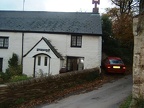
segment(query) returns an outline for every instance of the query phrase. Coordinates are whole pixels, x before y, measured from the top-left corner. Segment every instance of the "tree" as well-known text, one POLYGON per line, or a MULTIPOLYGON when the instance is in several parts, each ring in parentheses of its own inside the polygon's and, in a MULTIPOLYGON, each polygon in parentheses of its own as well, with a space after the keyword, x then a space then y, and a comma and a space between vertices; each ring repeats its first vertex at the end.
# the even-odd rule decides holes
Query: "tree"
POLYGON ((125 13, 129 14, 131 12, 133 0, 111 0, 112 2, 113 3, 118 6, 120 10, 120 14, 124 14, 122 13, 126 14, 125 13))
POLYGON ((113 22, 112 25, 113 34, 116 40, 117 38, 120 42, 122 46, 127 47, 132 49, 133 47, 133 32, 132 25, 133 19, 132 8, 133 0, 111 0, 117 7, 110 9, 108 11, 109 16, 111 17, 113 22))
POLYGON ((102 25, 103 37, 103 41, 106 42, 109 38, 110 40, 110 38, 112 35, 112 22, 107 14, 103 14, 102 17, 101 21, 102 19, 102 25))
POLYGON ((118 8, 119 6, 120 12, 120 14, 124 14, 122 13, 126 14, 125 13, 129 14, 129 13, 133 12, 133 14, 137 14, 139 10, 138 6, 139 8, 139 0, 111 0, 113 4, 115 4, 118 8))

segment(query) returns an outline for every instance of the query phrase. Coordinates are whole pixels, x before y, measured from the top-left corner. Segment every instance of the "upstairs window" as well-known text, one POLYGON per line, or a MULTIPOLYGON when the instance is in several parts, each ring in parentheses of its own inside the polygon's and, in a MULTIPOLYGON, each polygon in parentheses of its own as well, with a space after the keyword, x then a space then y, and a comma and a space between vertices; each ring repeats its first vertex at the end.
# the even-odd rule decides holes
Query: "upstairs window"
POLYGON ((72 35, 71 38, 71 47, 81 47, 82 45, 82 36, 81 35, 77 35, 76 37, 76 35, 72 35))
POLYGON ((9 44, 9 38, 7 37, 0 37, 0 48, 2 48, 7 49, 9 44))

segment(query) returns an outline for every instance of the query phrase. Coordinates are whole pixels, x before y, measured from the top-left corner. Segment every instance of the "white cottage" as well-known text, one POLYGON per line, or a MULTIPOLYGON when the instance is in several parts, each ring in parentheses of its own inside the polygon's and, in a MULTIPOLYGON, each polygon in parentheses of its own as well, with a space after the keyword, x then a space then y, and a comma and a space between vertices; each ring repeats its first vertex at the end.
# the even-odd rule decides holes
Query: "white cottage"
POLYGON ((50 74, 54 75, 59 73, 62 68, 67 72, 76 70, 80 70, 90 68, 99 67, 101 64, 102 39, 102 31, 100 15, 93 13, 81 13, 75 12, 77 13, 63 12, 55 12, 21 11, 0 11, 0 71, 4 71, 8 66, 8 61, 14 52, 19 56, 21 65, 23 66, 23 73, 29 76, 36 76, 40 73, 46 74, 46 75, 50 74))

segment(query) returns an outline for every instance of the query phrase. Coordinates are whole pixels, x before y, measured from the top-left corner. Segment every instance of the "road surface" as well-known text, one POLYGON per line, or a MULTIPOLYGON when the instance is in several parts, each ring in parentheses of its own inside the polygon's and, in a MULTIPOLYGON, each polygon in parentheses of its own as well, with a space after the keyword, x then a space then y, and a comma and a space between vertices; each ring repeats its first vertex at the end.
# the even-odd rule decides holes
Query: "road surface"
POLYGON ((76 95, 71 96, 63 99, 54 103, 41 106, 35 108, 119 108, 119 106, 124 99, 132 93, 132 76, 130 75, 128 76, 123 77, 125 78, 119 79, 119 80, 104 84, 102 87, 97 90, 94 90, 90 92, 82 94, 76 95))

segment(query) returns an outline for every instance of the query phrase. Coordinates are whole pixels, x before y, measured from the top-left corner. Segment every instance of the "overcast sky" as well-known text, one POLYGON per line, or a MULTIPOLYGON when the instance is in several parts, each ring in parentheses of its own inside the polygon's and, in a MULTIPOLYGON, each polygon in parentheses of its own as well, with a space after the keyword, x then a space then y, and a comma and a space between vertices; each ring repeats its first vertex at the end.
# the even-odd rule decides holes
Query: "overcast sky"
MULTIPOLYGON (((94 6, 94 4, 92 4, 92 0, 25 0, 24 7, 24 10, 27 11, 56 11, 61 12, 59 11, 64 12, 92 12, 92 10, 94 6)), ((23 2, 24 0, 0 0, 0 10, 23 10, 23 2)), ((111 4, 110 0, 100 0, 100 5, 98 6, 101 14, 102 13, 103 13, 106 7, 107 8, 111 6, 111 4)))

